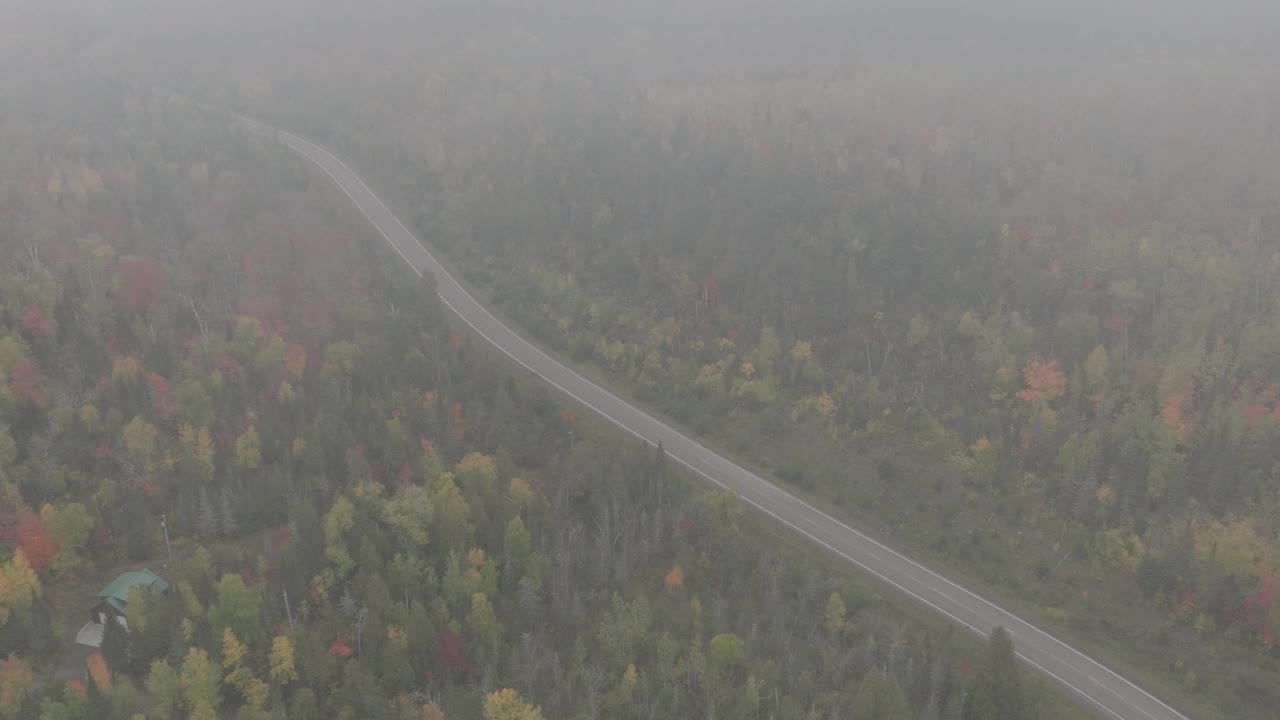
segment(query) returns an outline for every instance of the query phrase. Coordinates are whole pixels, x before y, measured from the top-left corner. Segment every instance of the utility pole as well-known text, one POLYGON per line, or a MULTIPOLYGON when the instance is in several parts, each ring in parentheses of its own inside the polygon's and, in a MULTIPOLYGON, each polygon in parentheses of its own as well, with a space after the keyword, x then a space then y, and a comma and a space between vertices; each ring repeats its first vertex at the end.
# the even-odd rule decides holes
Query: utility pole
POLYGON ((166 514, 161 514, 161 526, 163 530, 166 543, 166 548, 168 556, 168 564, 171 565, 173 561, 169 536, 167 529, 166 514))

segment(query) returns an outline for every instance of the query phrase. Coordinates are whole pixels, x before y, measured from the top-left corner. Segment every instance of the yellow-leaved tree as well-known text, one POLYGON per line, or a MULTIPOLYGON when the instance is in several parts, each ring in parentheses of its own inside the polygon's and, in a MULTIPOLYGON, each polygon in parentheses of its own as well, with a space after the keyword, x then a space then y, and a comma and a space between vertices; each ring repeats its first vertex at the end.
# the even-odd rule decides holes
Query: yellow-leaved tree
POLYGON ((503 688, 487 695, 483 705, 483 715, 486 720, 543 720, 540 707, 528 704, 521 699, 515 690, 508 688, 503 688))
POLYGON ((40 595, 41 585, 37 574, 28 561, 22 549, 18 547, 9 562, 0 567, 0 625, 7 623, 13 609, 27 606, 40 595))
POLYGON ((234 461, 237 468, 251 470, 258 468, 261 462, 261 445, 260 438, 255 426, 251 424, 244 433, 235 440, 235 454, 234 461))
POLYGON ((827 604, 824 610, 824 627, 831 636, 839 635, 846 627, 846 617, 847 609, 839 592, 833 592, 830 596, 827 604))
POLYGON ((295 654, 293 644, 287 636, 280 635, 273 639, 269 662, 269 673, 271 678, 282 685, 299 678, 295 666, 295 654))
POLYGON ((135 416, 123 429, 122 434, 127 453, 129 457, 141 463, 144 471, 149 474, 156 452, 158 430, 139 416, 135 416))
POLYGON ((216 710, 222 701, 221 687, 222 677, 219 668, 209 661, 208 653, 202 649, 190 647, 184 659, 176 681, 189 718, 203 720, 212 720, 217 717, 216 710))

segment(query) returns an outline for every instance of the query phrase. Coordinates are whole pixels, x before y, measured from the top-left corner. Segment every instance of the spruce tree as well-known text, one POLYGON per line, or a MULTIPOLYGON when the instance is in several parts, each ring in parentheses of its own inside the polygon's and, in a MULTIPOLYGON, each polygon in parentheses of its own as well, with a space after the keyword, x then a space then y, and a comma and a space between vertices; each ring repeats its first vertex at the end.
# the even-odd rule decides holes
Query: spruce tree
POLYGON ((129 632, 113 617, 108 617, 107 621, 104 626, 100 650, 108 667, 117 672, 123 672, 131 667, 130 657, 131 653, 130 643, 131 639, 129 632))
POLYGON ((206 539, 211 539, 217 536, 218 528, 218 517, 206 489, 202 487, 199 492, 199 503, 196 521, 200 536, 206 539))
POLYGON ((863 679, 855 697, 852 720, 910 720, 911 714, 904 694, 897 680, 891 675, 884 675, 878 669, 874 669, 863 679))
POLYGON ((1010 636, 1003 627, 996 627, 992 633, 966 705, 964 716, 965 720, 1027 720, 1025 696, 1021 684, 1020 672, 1010 636))
POLYGON ((240 529, 230 491, 228 487, 224 486, 221 492, 221 517, 223 534, 227 537, 238 537, 240 529))

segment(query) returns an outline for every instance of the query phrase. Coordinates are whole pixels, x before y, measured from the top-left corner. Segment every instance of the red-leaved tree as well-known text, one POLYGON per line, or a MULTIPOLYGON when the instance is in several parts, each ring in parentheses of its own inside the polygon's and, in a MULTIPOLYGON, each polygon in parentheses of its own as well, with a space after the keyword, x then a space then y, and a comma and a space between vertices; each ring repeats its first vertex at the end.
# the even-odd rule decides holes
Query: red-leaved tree
POLYGON ((168 419, 176 411, 176 404, 170 397, 167 380, 163 377, 155 373, 147 372, 146 377, 150 399, 157 414, 162 419, 168 419))
POLYGON ((10 390, 18 397, 40 405, 44 404, 46 397, 40 388, 43 378, 42 374, 34 359, 30 358, 23 358, 14 364, 10 372, 10 390))
POLYGON ((44 337, 49 335, 52 328, 51 322, 45 316, 39 307, 34 305, 28 305, 20 312, 19 321, 24 330, 30 335, 34 337, 44 337))
POLYGON ((1268 649, 1272 648, 1276 641, 1275 628, 1271 627, 1271 610, 1276 601, 1277 575, 1275 570, 1265 563, 1259 563, 1254 574, 1258 584, 1256 588, 1245 600, 1243 604, 1244 619, 1251 631, 1257 634, 1268 649))
POLYGON ((159 299, 165 283, 165 268, 152 258, 132 257, 121 261, 120 268, 125 281, 124 303, 127 308, 138 313, 143 313, 159 299))
POLYGON ((441 642, 436 651, 436 658, 438 663, 450 671, 459 674, 464 674, 470 672, 470 665, 461 638, 447 627, 442 631, 441 642))
POLYGON ((48 565, 58 550, 58 546, 52 538, 45 524, 38 515, 26 513, 18 518, 15 530, 16 541, 17 547, 23 551, 31 567, 38 572, 48 565))
POLYGON ((462 442, 468 429, 469 424, 466 418, 464 417, 461 403, 455 402, 451 408, 452 421, 455 438, 458 442, 462 442))

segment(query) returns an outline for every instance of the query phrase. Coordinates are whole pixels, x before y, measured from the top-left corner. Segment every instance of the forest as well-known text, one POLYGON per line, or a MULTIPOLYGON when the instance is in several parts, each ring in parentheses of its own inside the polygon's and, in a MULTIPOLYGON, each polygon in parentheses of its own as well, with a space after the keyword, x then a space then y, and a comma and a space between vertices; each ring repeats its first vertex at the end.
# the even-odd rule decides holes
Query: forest
POLYGON ((1078 712, 1037 679, 1021 678, 1007 634, 981 648, 957 630, 885 601, 874 588, 770 531, 727 493, 708 491, 671 470, 661 449, 629 444, 508 367, 452 323, 431 285, 407 271, 327 182, 287 149, 243 132, 229 117, 155 89, 114 82, 59 63, 58 43, 23 50, 46 54, 41 75, 5 86, 0 127, 0 585, 0 717, 47 720, 198 718, 395 720, 585 718, 1075 718, 1078 712), (96 590, 124 570, 145 567, 162 576, 169 590, 128 589, 128 629, 107 621, 100 648, 80 658, 72 645, 96 590))
MULTIPOLYGON (((128 87, 143 81, 280 124, 344 154, 507 317, 650 408, 756 465, 824 506, 900 542, 1211 718, 1271 718, 1280 695, 1280 89, 1272 14, 1186 9, 1153 18, 1119 2, 1106 20, 976 2, 977 9, 805 2, 791 12, 712 1, 641 9, 623 3, 558 3, 555 13, 513 3, 200 3, 146 16, 58 17, 59 34, 13 51, 14 67, 51 64, 128 87)), ((343 536, 353 569, 378 555, 390 598, 395 475, 437 493, 419 438, 462 492, 473 536, 447 547, 425 543, 422 599, 447 585, 449 551, 459 569, 473 546, 504 558, 486 597, 514 596, 506 526, 518 515, 553 587, 567 523, 598 547, 597 574, 625 547, 631 569, 616 578, 691 653, 689 634, 708 632, 642 575, 705 584, 697 608, 718 581, 686 556, 744 550, 709 519, 730 507, 695 490, 651 486, 655 459, 569 426, 587 425, 455 333, 420 288, 402 287, 394 263, 359 241, 360 222, 290 157, 241 150, 263 177, 293 172, 289 199, 191 128, 245 144, 208 117, 144 131, 129 125, 113 141, 149 148, 138 156, 200 151, 199 162, 235 173, 210 211, 190 168, 160 179, 129 213, 182 226, 190 250, 156 243, 167 325, 115 318, 119 348, 87 351, 97 367, 21 362, 41 350, 24 329, 29 306, 61 334, 70 278, 92 290, 89 270, 47 281, 45 302, 9 302, 7 316, 23 344, 5 366, 15 409, 60 396, 40 383, 97 377, 123 352, 139 357, 134 392, 94 399, 119 438, 95 458, 124 480, 156 473, 152 508, 170 509, 193 545, 257 536, 263 581, 309 594, 312 580, 267 578, 272 520, 288 516, 291 538, 349 494, 358 536, 343 536), (192 349, 147 350, 165 330, 198 340, 202 369, 236 377, 221 352, 246 373, 237 401, 207 386, 211 411, 184 419, 180 392, 192 349), (283 280, 301 259, 369 252, 364 282, 283 280), (178 492, 203 426, 214 449, 210 479, 178 492), (480 491, 457 464, 489 456, 496 468, 480 491), (155 374, 177 403, 167 420, 150 407, 155 374), (643 544, 640 528, 664 514, 680 531, 643 544), (307 355, 296 377, 258 347, 307 355), (538 502, 515 511, 510 480, 525 479, 538 502), (252 472, 237 460, 242 437, 263 456, 252 472), (324 232, 293 231, 305 201, 324 232), (125 442, 156 430, 148 463, 125 442), (398 322, 426 337, 416 356, 398 322), (403 399, 433 391, 434 411, 403 399), (648 522, 609 515, 645 508, 648 522)), ((84 512, 46 523, 99 533, 101 508, 76 490, 97 466, 52 461, 80 427, 32 417, 10 428, 26 519, 49 497, 78 497, 84 512)), ((78 161, 11 174, 6 232, 17 240, 56 236, 83 191, 78 161)), ((634 663, 641 684, 654 681, 652 644, 604 664, 599 687, 544 679, 513 688, 553 717, 612 716, 602 699, 634 663)), ((913 669, 890 672, 915 717, 964 715, 954 681, 945 700, 922 694, 920 658, 882 637, 886 621, 925 632, 898 617, 838 633, 913 669)), ((504 629, 503 662, 485 669, 462 599, 428 617, 465 640, 475 687, 494 689, 526 632, 511 601, 491 603, 504 629)), ((772 643, 820 636, 831 587, 775 599, 805 631, 735 627, 746 656, 779 660, 772 643)), ((307 547, 324 546, 330 623, 355 622, 369 578, 345 588, 323 531, 307 547)), ((854 707, 853 692, 814 662, 794 708, 854 707)), ((673 692, 700 705, 646 705, 648 716, 725 714, 729 695, 673 692)), ((744 532, 798 581, 778 591, 821 582, 758 529, 744 532)), ((102 263, 152 251, 132 226, 104 244, 119 250, 102 263)), ((771 610, 728 609, 759 593, 725 593, 729 616, 749 625, 771 610)), ((576 652, 568 618, 551 642, 566 669, 576 652)), ((966 678, 964 652, 948 645, 940 676, 966 678)), ((581 597, 584 616, 615 617, 612 598, 581 597)), ((736 688, 771 676, 749 659, 741 664, 736 688)), ((262 586, 262 612, 279 621, 284 601, 262 586)), ((565 593, 600 584, 599 575, 567 575, 565 593)), ((212 603, 214 580, 188 581, 200 603, 212 603)), ((106 153, 107 141, 69 128, 67 137, 106 153)), ((104 118, 115 100, 75 89, 104 118)), ((31 246, 13 244, 14 263, 32 263, 31 246)), ((114 111, 138 123, 147 113, 126 103, 114 111)), ((429 494, 433 523, 441 517, 440 497, 429 494)))

